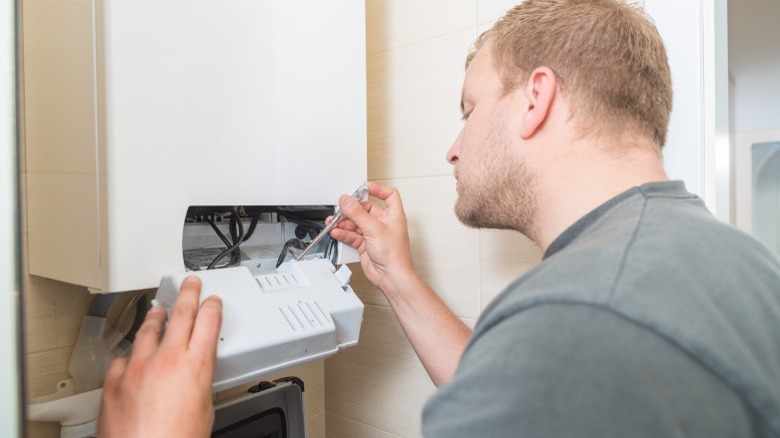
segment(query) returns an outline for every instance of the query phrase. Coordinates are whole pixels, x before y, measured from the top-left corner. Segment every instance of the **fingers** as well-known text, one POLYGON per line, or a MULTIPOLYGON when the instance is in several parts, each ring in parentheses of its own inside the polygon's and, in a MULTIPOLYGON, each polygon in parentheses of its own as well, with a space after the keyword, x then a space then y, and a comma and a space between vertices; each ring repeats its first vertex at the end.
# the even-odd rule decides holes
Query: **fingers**
MULTIPOLYGON (((356 248, 363 244, 363 236, 366 232, 370 234, 377 232, 378 228, 384 220, 386 210, 376 204, 369 201, 361 203, 356 201, 351 196, 343 195, 339 201, 339 207, 344 214, 345 220, 341 221, 330 233, 333 238, 356 248)), ((387 208, 403 215, 403 208, 400 196, 396 189, 370 182, 366 182, 370 195, 383 201, 387 208)))
POLYGON ((131 360, 144 360, 153 354, 158 348, 160 341, 160 336, 166 317, 166 311, 161 307, 154 306, 149 310, 142 325, 136 334, 132 351, 131 360))
POLYGON ((352 229, 352 230, 359 229, 363 232, 370 232, 375 229, 378 224, 378 219, 372 216, 362 204, 350 196, 346 195, 342 195, 339 200, 339 207, 343 213, 347 220, 341 228, 352 229), (349 223, 351 220, 352 224, 349 223))
POLYGON ((170 315, 165 336, 162 342, 162 347, 187 348, 189 343, 199 306, 199 299, 201 287, 201 281, 197 276, 189 275, 182 282, 179 293, 170 315))
POLYGON ((189 346, 190 349, 205 358, 211 358, 213 365, 213 360, 216 356, 217 345, 222 319, 222 302, 220 298, 216 296, 210 296, 202 302, 195 324, 189 346))
POLYGON ((363 236, 357 232, 348 230, 349 229, 333 228, 330 233, 331 237, 348 245, 354 248, 358 248, 362 245, 363 241, 363 236))
POLYGON ((104 382, 104 397, 112 391, 118 390, 118 383, 121 377, 124 373, 127 366, 128 357, 121 357, 123 358, 118 358, 111 361, 105 375, 104 382))
POLYGON ((398 191, 394 188, 380 185, 372 182, 366 182, 370 190, 370 195, 376 198, 380 199, 385 202, 388 207, 398 206, 402 206, 400 195, 398 191))
MULTIPOLYGON (((366 201, 360 203, 366 211, 368 211, 372 216, 377 217, 381 216, 383 211, 379 206, 375 204, 370 201, 366 201)), ((358 231, 358 226, 348 218, 344 218, 336 224, 336 228, 339 228, 351 231, 358 231)), ((334 216, 329 216, 325 221, 326 224, 328 224, 333 220, 334 216)))

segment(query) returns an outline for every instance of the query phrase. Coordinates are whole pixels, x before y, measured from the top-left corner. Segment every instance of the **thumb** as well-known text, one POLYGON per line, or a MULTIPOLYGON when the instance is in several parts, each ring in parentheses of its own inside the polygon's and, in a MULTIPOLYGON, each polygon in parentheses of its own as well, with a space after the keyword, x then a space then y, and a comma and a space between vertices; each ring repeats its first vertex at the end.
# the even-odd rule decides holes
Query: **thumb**
POLYGON ((377 219, 371 216, 363 206, 351 196, 347 195, 342 195, 339 199, 339 207, 345 217, 355 223, 364 233, 374 231, 377 225, 377 219))

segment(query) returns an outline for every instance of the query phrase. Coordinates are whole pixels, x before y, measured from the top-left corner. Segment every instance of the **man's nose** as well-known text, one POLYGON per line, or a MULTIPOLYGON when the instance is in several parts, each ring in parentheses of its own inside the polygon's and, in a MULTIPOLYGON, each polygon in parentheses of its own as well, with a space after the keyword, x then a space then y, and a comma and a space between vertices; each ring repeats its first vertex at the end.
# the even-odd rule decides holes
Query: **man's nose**
POLYGON ((454 165, 458 161, 460 150, 459 152, 460 140, 462 135, 462 131, 456 139, 448 151, 446 155, 446 159, 450 164, 454 165))

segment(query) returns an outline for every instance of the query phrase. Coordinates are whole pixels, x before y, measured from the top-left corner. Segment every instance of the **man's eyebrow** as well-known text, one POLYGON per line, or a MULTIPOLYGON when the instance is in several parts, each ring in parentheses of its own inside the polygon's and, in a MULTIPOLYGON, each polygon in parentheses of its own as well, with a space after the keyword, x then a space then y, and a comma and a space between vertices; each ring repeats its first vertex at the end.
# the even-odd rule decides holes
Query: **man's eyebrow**
POLYGON ((461 114, 464 114, 465 110, 463 99, 461 96, 460 105, 460 110, 461 114))

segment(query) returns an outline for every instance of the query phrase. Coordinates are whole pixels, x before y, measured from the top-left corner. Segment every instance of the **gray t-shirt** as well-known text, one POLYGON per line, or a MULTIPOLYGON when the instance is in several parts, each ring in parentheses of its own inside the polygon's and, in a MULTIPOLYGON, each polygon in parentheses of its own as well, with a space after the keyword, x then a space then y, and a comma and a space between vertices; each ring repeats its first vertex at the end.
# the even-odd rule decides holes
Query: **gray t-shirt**
POLYGON ((659 182, 631 189, 586 215, 555 240, 545 254, 543 262, 507 288, 481 315, 453 380, 442 388, 428 401, 423 414, 423 432, 426 437, 711 437, 780 436, 780 263, 764 245, 713 218, 699 198, 687 192, 681 182, 659 182))

